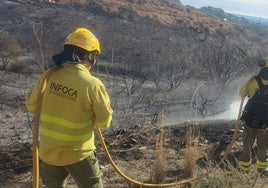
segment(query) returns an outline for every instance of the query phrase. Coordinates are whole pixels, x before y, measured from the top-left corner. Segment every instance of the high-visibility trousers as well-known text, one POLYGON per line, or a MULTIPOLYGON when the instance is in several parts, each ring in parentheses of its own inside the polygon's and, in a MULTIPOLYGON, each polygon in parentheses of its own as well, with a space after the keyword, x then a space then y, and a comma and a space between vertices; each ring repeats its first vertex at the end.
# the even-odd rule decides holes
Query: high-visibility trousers
POLYGON ((257 167, 259 171, 268 171, 268 161, 261 161, 257 160, 257 167))
POLYGON ((249 168, 251 164, 251 158, 252 160, 251 152, 254 142, 257 141, 257 158, 258 158, 257 162, 257 166, 259 170, 267 169, 268 165, 267 155, 268 143, 268 129, 257 129, 249 127, 245 125, 244 124, 243 139, 243 150, 240 156, 239 157, 238 162, 241 169, 246 171, 250 169, 249 168))

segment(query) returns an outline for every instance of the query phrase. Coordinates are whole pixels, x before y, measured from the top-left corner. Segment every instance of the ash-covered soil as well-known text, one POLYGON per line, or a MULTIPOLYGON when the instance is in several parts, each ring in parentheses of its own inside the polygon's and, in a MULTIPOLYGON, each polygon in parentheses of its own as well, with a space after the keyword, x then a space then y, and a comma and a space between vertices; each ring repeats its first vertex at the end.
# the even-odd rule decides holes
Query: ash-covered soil
MULTIPOLYGON (((165 126, 139 125, 130 127, 126 126, 117 129, 113 127, 102 131, 106 143, 112 158, 121 171, 131 178, 137 181, 146 183, 151 183, 156 166, 156 146, 158 136, 163 132, 163 148, 162 153, 165 160, 165 164, 163 169, 165 176, 163 183, 172 182, 186 178, 185 171, 187 140, 190 128, 193 132, 192 139, 197 145, 195 151, 196 155, 195 177, 202 177, 204 172, 214 173, 210 170, 219 162, 230 142, 234 134, 235 120, 208 120, 206 121, 190 121, 176 125, 165 126)), ((32 116, 26 111, 25 106, 24 96, 32 87, 38 75, 24 75, 0 71, 0 95, 1 99, 0 108, 0 187, 7 188, 27 188, 32 187, 32 153, 31 149, 32 137, 32 116)), ((118 188, 141 187, 130 183, 120 176, 113 168, 109 162, 106 155, 100 144, 97 134, 96 135, 96 141, 98 157, 102 169, 105 188, 118 188)), ((237 137, 227 158, 234 168, 237 168, 236 159, 240 152, 242 147, 242 129, 240 124, 239 126, 237 137)), ((68 187, 73 188, 76 186, 70 177, 68 187)))

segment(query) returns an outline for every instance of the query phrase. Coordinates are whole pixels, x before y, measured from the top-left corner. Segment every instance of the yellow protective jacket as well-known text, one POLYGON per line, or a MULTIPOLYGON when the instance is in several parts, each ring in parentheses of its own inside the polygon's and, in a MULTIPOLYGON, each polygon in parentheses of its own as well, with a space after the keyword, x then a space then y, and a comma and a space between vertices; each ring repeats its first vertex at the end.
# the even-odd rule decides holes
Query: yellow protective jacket
MULTIPOLYGON (((240 95, 241 97, 245 97, 248 96, 250 98, 254 96, 255 94, 259 89, 258 83, 256 79, 255 80, 255 76, 253 76, 241 87, 240 91, 240 95)), ((261 79, 263 84, 266 85, 268 85, 268 80, 261 79)))
MULTIPOLYGON (((62 166, 75 163, 80 161, 92 154, 95 149, 94 138, 94 126, 98 126, 100 128, 105 128, 110 126, 113 111, 110 106, 110 99, 102 82, 97 78, 91 75, 87 68, 80 64, 65 64, 64 66, 52 74, 49 79, 43 97, 40 117, 41 121, 40 126, 40 157, 42 161, 52 165, 62 166)), ((37 103, 37 97, 41 89, 41 84, 48 72, 43 73, 40 77, 30 93, 26 95, 26 105, 29 112, 33 114, 37 103)))

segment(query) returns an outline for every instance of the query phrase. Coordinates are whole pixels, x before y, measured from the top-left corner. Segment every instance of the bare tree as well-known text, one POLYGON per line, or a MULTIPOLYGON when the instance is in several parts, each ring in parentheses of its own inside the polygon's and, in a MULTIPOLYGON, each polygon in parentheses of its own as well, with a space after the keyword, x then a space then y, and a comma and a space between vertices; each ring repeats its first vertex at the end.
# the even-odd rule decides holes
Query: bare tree
POLYGON ((163 65, 162 64, 163 68, 162 70, 164 71, 163 73, 164 75, 167 79, 169 83, 170 89, 171 90, 178 88, 181 84, 187 77, 190 72, 190 68, 187 65, 183 58, 178 57, 178 61, 174 62, 170 62, 167 64, 163 65))
POLYGON ((148 74, 150 71, 150 79, 155 85, 157 91, 159 88, 159 84, 162 78, 163 73, 161 69, 161 62, 152 62, 149 68, 148 69, 148 74))
POLYGON ((16 37, 10 35, 5 33, 0 33, 0 56, 2 63, 2 70, 6 70, 7 66, 12 62, 11 59, 19 55, 23 52, 23 50, 18 41, 16 37))
POLYGON ((246 55, 242 50, 235 46, 224 43, 219 45, 215 44, 209 44, 205 47, 204 47, 202 52, 202 56, 199 62, 200 62, 201 67, 203 67, 208 74, 211 80, 216 87, 221 91, 226 88, 227 85, 239 74, 245 69, 245 65, 243 63, 245 55, 246 55))
POLYGON ((49 40, 43 40, 43 25, 41 20, 39 18, 38 21, 32 21, 28 20, 28 21, 32 28, 36 41, 38 49, 36 52, 35 57, 35 59, 42 72, 43 72, 49 67, 49 63, 46 62, 46 60, 50 54, 49 53, 52 49, 49 43, 47 41, 49 40))
POLYGON ((132 97, 137 91, 141 89, 145 81, 148 80, 148 75, 147 75, 142 72, 139 72, 142 70, 134 70, 130 71, 124 70, 126 71, 122 71, 120 74, 123 79, 124 84, 125 86, 123 90, 123 92, 129 97, 129 101, 131 104, 132 98, 132 97))
POLYGON ((215 105, 216 101, 218 100, 219 96, 215 98, 208 98, 211 96, 205 96, 201 93, 200 95, 196 96, 195 102, 194 100, 193 103, 193 107, 192 105, 193 109, 197 112, 197 114, 201 115, 201 117, 206 117, 208 115, 215 115, 213 114, 209 114, 210 107, 215 105))

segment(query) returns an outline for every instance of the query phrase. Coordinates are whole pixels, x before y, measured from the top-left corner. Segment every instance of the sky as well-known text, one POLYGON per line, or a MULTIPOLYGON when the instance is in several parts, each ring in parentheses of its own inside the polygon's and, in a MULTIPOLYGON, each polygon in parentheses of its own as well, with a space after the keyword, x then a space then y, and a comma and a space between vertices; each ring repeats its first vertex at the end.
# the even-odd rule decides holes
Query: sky
POLYGON ((197 8, 200 8, 206 6, 211 6, 215 8, 220 8, 225 11, 224 12, 236 14, 245 15, 251 16, 264 18, 268 18, 268 0, 180 0, 181 4, 193 6, 197 8))

